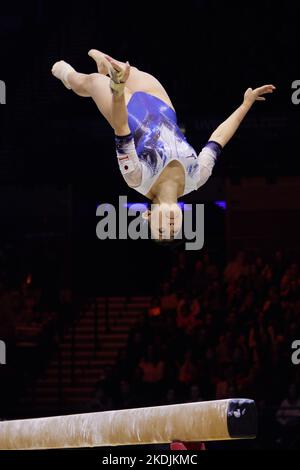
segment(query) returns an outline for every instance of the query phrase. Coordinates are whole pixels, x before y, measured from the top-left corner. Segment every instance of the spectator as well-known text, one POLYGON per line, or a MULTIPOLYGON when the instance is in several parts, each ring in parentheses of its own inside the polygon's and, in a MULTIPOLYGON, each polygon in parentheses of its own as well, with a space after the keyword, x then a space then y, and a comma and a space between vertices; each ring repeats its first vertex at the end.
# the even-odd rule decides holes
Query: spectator
POLYGON ((226 282, 230 284, 230 283, 235 282, 243 275, 245 274, 245 253, 241 250, 232 261, 228 263, 225 269, 224 274, 224 278, 226 282))
POLYGON ((162 381, 164 377, 164 373, 165 365, 163 361, 159 358, 156 350, 155 352, 152 345, 148 346, 146 355, 140 360, 139 366, 143 372, 143 382, 148 384, 152 383, 156 383, 162 381))
POLYGON ((200 308, 196 301, 193 306, 193 304, 186 296, 179 302, 177 310, 176 321, 177 327, 182 329, 189 334, 199 323, 197 317, 200 308))
POLYGON ((178 379, 180 383, 187 385, 196 382, 198 378, 198 370, 196 362, 192 356, 192 352, 189 348, 185 354, 183 363, 179 366, 178 379))
POLYGON ((161 301, 160 305, 161 305, 162 312, 166 314, 169 313, 173 314, 176 310, 178 302, 178 299, 176 294, 171 288, 170 284, 166 281, 163 285, 162 292, 161 301))

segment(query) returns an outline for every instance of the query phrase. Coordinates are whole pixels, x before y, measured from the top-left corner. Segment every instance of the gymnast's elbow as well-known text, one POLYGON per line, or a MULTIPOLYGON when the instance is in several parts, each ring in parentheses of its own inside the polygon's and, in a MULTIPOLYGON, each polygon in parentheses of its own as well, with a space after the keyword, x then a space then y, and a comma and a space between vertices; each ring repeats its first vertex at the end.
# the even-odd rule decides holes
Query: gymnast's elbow
POLYGON ((212 173, 212 171, 211 169, 206 167, 202 167, 200 174, 200 176, 197 182, 197 189, 198 189, 206 183, 210 177, 212 173))
POLYGON ((127 184, 130 188, 135 188, 141 185, 142 176, 141 171, 137 170, 135 170, 131 172, 126 174, 123 174, 123 177, 127 184))

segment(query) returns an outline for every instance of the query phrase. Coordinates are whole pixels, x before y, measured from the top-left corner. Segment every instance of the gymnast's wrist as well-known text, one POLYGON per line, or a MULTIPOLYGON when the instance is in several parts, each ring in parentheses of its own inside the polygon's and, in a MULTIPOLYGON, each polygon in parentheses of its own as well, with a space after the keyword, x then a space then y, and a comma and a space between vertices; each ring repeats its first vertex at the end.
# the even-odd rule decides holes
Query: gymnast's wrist
POLYGON ((255 99, 254 100, 247 98, 248 99, 244 99, 241 106, 245 111, 247 111, 251 108, 254 103, 255 99))

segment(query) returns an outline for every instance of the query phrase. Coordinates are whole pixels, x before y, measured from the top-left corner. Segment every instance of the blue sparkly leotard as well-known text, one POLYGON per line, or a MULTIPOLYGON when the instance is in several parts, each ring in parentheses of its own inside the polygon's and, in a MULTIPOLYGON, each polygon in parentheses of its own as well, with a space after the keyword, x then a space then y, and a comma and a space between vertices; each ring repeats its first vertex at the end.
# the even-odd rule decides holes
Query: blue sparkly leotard
POLYGON ((210 142, 206 145, 199 156, 188 142, 178 126, 175 111, 162 100, 145 92, 135 92, 131 97, 127 105, 128 113, 128 123, 132 135, 123 138, 116 137, 117 151, 118 155, 129 154, 125 149, 131 137, 134 141, 135 151, 140 162, 142 171, 140 184, 133 186, 137 191, 145 195, 147 194, 166 166, 172 161, 177 160, 182 164, 185 172, 185 186, 183 195, 197 189, 207 180, 220 150, 217 143, 210 142))

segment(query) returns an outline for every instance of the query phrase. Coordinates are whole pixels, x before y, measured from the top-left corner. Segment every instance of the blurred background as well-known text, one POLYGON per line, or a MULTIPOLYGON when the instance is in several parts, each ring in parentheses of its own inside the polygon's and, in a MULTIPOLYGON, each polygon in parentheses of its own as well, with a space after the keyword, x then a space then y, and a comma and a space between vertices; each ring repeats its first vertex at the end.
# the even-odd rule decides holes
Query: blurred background
POLYGON ((181 4, 152 1, 145 10, 140 3, 87 1, 81 6, 68 2, 33 0, 22 3, 13 0, 0 8, 0 79, 6 84, 6 104, 0 107, 0 339, 6 343, 6 364, 0 364, 0 418, 8 419, 105 410, 245 396, 256 400, 259 413, 259 433, 256 441, 237 443, 210 443, 207 448, 250 448, 293 449, 300 446, 300 365, 292 364, 292 342, 300 338, 300 276, 299 265, 300 231, 300 176, 299 143, 300 105, 292 104, 292 83, 299 78, 297 65, 299 34, 295 12, 285 2, 236 3, 201 0, 187 1, 181 4), (184 202, 205 204, 205 246, 199 251, 184 251, 184 244, 172 249, 144 240, 101 240, 96 238, 96 207, 102 203, 118 204, 118 195, 127 195, 129 203, 144 201, 142 196, 125 186, 116 161, 113 133, 90 99, 80 98, 67 89, 49 73, 54 62, 63 58, 80 72, 95 72, 95 64, 86 54, 93 47, 155 75, 167 89, 189 141, 199 153, 212 131, 240 104, 245 89, 272 82, 278 90, 263 103, 256 103, 232 141, 227 145, 206 186, 184 198, 184 202))

